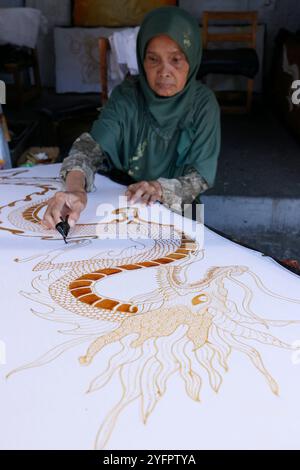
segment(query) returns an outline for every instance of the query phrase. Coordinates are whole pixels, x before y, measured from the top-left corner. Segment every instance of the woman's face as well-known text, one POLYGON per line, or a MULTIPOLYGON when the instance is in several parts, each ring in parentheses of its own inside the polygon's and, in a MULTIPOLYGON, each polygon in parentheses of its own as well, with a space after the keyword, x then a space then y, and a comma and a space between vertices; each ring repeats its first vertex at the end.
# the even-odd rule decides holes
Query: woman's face
POLYGON ((187 80, 189 69, 189 64, 185 55, 180 48, 177 43, 167 36, 163 35, 154 37, 148 44, 143 64, 149 86, 158 96, 169 97, 174 95, 181 91, 185 86, 187 80))

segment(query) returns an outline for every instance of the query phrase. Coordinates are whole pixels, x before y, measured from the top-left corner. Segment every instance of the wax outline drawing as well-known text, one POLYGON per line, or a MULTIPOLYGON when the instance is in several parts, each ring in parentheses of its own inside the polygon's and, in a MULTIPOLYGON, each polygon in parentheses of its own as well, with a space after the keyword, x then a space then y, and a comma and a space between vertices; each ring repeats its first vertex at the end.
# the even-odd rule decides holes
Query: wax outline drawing
MULTIPOLYGON (((122 386, 122 395, 115 405, 107 414, 99 429, 95 442, 95 448, 106 448, 121 412, 134 400, 139 403, 142 420, 145 424, 166 392, 169 379, 175 374, 179 374, 184 383, 187 396, 199 403, 203 386, 207 384, 212 391, 219 393, 225 374, 229 369, 230 358, 233 351, 238 351, 247 357, 265 380, 273 394, 279 395, 279 385, 264 364, 258 344, 295 351, 299 348, 272 335, 271 329, 299 324, 299 320, 276 320, 267 319, 252 310, 253 299, 258 292, 280 301, 300 303, 299 299, 289 299, 272 292, 263 284, 259 277, 246 266, 233 265, 205 267, 205 253, 197 244, 175 230, 176 235, 173 240, 154 240, 150 247, 140 241, 141 248, 138 253, 135 237, 137 227, 132 223, 132 246, 106 256, 100 254, 86 259, 76 259, 76 253, 94 243, 93 239, 75 240, 69 246, 40 255, 36 254, 24 260, 16 258, 16 262, 30 262, 37 258, 44 256, 31 270, 38 274, 32 281, 32 292, 21 292, 28 299, 47 308, 47 312, 32 309, 32 313, 46 319, 73 326, 60 332, 73 338, 46 352, 36 360, 12 371, 9 376, 32 367, 39 367, 53 361, 70 348, 79 347, 88 342, 88 347, 78 357, 79 365, 86 366, 101 359, 101 352, 107 346, 115 344, 121 348, 117 353, 112 354, 106 368, 91 382, 87 392, 91 393, 105 387, 116 373, 122 386), (89 294, 101 291, 101 283, 108 276, 94 277, 95 273, 103 275, 110 269, 109 280, 116 283, 127 270, 134 278, 140 271, 137 266, 143 271, 152 270, 155 274, 155 285, 153 289, 127 299, 131 306, 136 306, 137 310, 122 311, 107 304, 97 306, 73 295, 76 282, 89 282, 89 294), (74 260, 66 262, 60 260, 67 251, 74 250, 74 260), (198 279, 190 279, 190 270, 197 265, 198 279), (178 250, 182 250, 182 256, 171 258, 178 250), (136 267, 130 270, 121 269, 121 266, 136 267)), ((120 219, 114 213, 109 225, 113 227, 120 219)), ((121 212, 123 222, 127 222, 123 212, 130 209, 123 208, 121 212)), ((41 195, 38 193, 31 193, 30 198, 41 195)), ((42 191, 49 190, 43 186, 42 191)), ((104 223, 100 231, 105 229, 104 223)))
MULTIPOLYGON (((117 343, 122 349, 112 356, 106 369, 91 382, 88 393, 96 391, 107 385, 114 374, 118 374, 123 390, 122 398, 107 415, 98 432, 95 447, 101 449, 107 445, 119 415, 132 401, 139 400, 142 418, 145 423, 166 391, 168 379, 175 373, 179 373, 185 384, 187 395, 195 401, 200 401, 200 392, 205 380, 214 392, 218 393, 229 366, 230 356, 233 350, 244 353, 265 379, 273 394, 279 395, 279 386, 265 366, 258 349, 246 342, 251 341, 295 351, 294 346, 278 339, 269 332, 270 327, 284 327, 300 322, 296 320, 267 320, 255 314, 251 309, 253 294, 247 283, 251 279, 254 285, 267 295, 283 300, 300 303, 297 299, 288 299, 273 293, 265 287, 257 276, 244 266, 211 267, 198 282, 188 282, 188 269, 195 261, 201 266, 203 251, 195 253, 191 252, 182 260, 176 260, 170 265, 150 266, 146 269, 156 269, 157 290, 131 300, 138 306, 138 313, 121 316, 109 308, 101 308, 106 314, 100 322, 100 332, 93 331, 86 335, 83 327, 82 335, 50 351, 41 358, 16 370, 40 366, 52 361, 65 350, 86 342, 90 342, 85 354, 79 357, 80 364, 87 365, 101 355, 102 349, 110 344, 117 343), (229 297, 230 291, 224 284, 225 279, 239 286, 243 292, 239 302, 229 297), (248 281, 243 283, 243 277, 248 276, 248 281)), ((49 306, 54 313, 57 305, 67 308, 53 293, 59 289, 65 296, 67 283, 71 298, 72 281, 67 276, 75 278, 83 265, 82 275, 89 275, 87 261, 78 261, 75 272, 57 261, 58 253, 55 249, 56 267, 49 255, 47 263, 40 262, 34 269, 43 272, 47 267, 50 271, 44 279, 40 275, 31 282, 35 293, 23 293, 26 297, 49 306)), ((80 314, 75 313, 72 306, 73 320, 80 332, 80 320, 93 319, 92 315, 84 314, 81 301, 75 298, 80 314)), ((105 265, 105 260, 93 260, 93 264, 105 265)), ((76 241, 75 245, 83 247, 84 241, 76 241)), ((150 262, 149 252, 143 254, 150 262)), ((85 312, 93 307, 87 303, 85 312)), ((55 319, 63 321, 58 312, 55 319)), ((101 284, 101 278, 93 281, 101 284)), ((114 276, 123 274, 115 271, 114 276)), ((128 256, 123 259, 128 264, 128 256)), ((130 262, 134 264, 134 255, 130 262)), ((155 249, 152 255, 155 260, 155 249)))

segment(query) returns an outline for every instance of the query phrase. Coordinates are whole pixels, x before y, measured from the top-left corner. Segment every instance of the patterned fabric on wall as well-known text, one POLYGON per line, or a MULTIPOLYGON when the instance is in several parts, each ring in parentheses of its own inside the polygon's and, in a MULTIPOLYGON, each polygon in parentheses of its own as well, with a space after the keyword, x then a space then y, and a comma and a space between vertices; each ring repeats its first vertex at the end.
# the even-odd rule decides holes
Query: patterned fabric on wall
POLYGON ((79 28, 75 27, 69 28, 57 27, 54 32, 55 40, 56 87, 56 93, 75 92, 100 92, 99 63, 99 57, 98 40, 100 36, 108 37, 119 28, 79 28))
POLYGON ((112 3, 111 0, 101 0, 101 3, 97 0, 75 0, 74 9, 74 25, 79 26, 131 26, 140 24, 145 14, 155 8, 166 5, 176 5, 176 0, 116 0, 112 3))

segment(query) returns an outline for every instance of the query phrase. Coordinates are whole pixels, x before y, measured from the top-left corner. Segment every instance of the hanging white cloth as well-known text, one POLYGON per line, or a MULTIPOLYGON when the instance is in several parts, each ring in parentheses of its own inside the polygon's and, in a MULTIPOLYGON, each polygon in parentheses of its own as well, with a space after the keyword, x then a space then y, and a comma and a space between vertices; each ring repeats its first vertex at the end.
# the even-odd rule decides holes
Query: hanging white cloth
POLYGON ((108 74, 109 94, 114 87, 123 81, 128 72, 132 75, 138 75, 138 68, 136 54, 136 42, 139 26, 134 28, 127 28, 123 30, 114 32, 109 38, 109 41, 111 49, 111 53, 109 55, 108 74))
POLYGON ((10 44, 18 46, 25 46, 31 48, 35 48, 37 43, 38 36, 40 31, 46 34, 47 30, 47 20, 38 9, 30 8, 0 8, 0 44, 10 44))

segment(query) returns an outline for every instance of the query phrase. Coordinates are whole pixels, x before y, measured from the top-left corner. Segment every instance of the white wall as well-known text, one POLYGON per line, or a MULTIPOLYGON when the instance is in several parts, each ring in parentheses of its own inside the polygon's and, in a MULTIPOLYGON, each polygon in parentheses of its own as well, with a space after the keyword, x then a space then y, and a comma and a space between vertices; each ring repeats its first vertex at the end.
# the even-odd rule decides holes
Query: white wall
POLYGON ((38 55, 40 67, 42 86, 55 86, 55 63, 54 40, 54 26, 66 26, 71 24, 71 0, 26 0, 26 7, 38 8, 48 20, 48 33, 40 36, 38 43, 38 55))
POLYGON ((0 8, 17 7, 22 7, 24 3, 24 1, 22 0, 0 0, 0 8))

